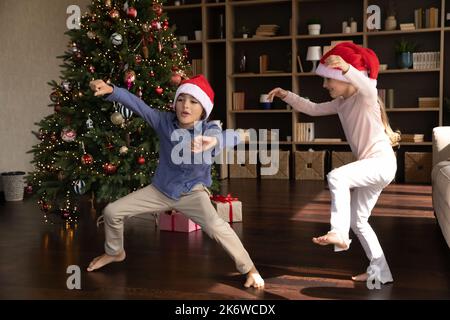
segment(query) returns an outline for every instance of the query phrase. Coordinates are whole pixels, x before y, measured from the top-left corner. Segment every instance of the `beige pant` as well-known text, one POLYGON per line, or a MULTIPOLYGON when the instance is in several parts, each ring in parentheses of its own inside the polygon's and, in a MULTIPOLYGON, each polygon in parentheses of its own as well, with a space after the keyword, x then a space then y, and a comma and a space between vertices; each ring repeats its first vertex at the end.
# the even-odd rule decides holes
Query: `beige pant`
POLYGON ((154 186, 150 185, 119 199, 105 207, 104 212, 105 234, 105 252, 109 255, 118 255, 123 249, 124 218, 134 216, 139 214, 155 212, 162 212, 174 209, 181 212, 187 217, 199 225, 212 238, 222 245, 222 246, 235 262, 238 271, 245 275, 254 265, 247 252, 243 246, 240 240, 230 225, 219 217, 216 210, 210 201, 209 192, 203 185, 196 185, 191 192, 182 195, 178 201, 169 198, 159 191, 154 186))

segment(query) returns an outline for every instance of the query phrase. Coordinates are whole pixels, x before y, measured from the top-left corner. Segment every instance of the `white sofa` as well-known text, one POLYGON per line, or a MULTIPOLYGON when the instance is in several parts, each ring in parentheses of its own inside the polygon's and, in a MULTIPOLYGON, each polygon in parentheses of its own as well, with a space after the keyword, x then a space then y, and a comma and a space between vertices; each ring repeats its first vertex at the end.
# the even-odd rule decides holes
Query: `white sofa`
POLYGON ((450 126, 445 127, 437 127, 433 129, 433 159, 432 182, 432 188, 433 206, 440 227, 449 247, 450 247, 450 126))

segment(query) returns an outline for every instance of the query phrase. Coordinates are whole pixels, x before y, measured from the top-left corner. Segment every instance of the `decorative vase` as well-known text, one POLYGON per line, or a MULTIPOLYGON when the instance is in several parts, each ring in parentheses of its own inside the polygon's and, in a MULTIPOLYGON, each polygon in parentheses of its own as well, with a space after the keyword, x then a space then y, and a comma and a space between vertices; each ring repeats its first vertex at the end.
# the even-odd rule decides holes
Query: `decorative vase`
POLYGON ((308 29, 309 35, 320 35, 321 25, 319 24, 310 24, 309 26, 308 24, 308 29))
POLYGON ((399 68, 403 69, 407 69, 411 67, 413 63, 412 54, 411 52, 403 52, 397 55, 397 61, 399 68))
POLYGON ((397 26, 397 21, 395 17, 396 16, 389 16, 385 21, 385 30, 387 31, 391 31, 396 30, 397 26))

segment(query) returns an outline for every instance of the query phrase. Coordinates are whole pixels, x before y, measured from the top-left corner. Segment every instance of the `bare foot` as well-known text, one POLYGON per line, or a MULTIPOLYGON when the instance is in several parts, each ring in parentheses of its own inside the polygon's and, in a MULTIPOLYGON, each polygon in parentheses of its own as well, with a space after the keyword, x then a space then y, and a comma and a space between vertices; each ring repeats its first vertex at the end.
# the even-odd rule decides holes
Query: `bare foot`
POLYGON ((253 266, 251 270, 247 273, 247 278, 245 283, 244 286, 245 287, 247 288, 252 287, 259 289, 265 288, 264 287, 264 281, 262 277, 261 277, 259 273, 254 266, 253 266))
POLYGON ((315 243, 323 246, 332 244, 340 248, 341 249, 345 250, 349 248, 349 245, 337 234, 333 232, 330 232, 320 237, 314 238, 311 240, 315 243))
POLYGON ((366 282, 369 277, 369 274, 367 273, 363 273, 355 276, 352 276, 352 280, 356 282, 366 282))
POLYGON ((126 257, 125 251, 122 251, 121 253, 115 256, 107 255, 106 253, 93 259, 89 265, 87 269, 87 271, 91 272, 98 269, 102 268, 104 266, 113 262, 119 262, 123 261, 126 257))

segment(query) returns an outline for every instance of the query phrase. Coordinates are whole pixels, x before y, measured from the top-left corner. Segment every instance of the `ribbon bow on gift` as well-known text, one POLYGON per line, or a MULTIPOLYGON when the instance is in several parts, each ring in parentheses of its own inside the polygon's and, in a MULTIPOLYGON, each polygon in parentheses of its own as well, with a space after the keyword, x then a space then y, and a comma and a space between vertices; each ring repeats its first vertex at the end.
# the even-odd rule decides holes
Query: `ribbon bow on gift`
POLYGON ((236 197, 232 197, 231 194, 227 194, 227 196, 219 195, 217 195, 211 196, 211 200, 217 202, 224 203, 228 203, 229 205, 229 218, 230 222, 233 222, 233 212, 232 201, 238 201, 238 198, 236 197))

